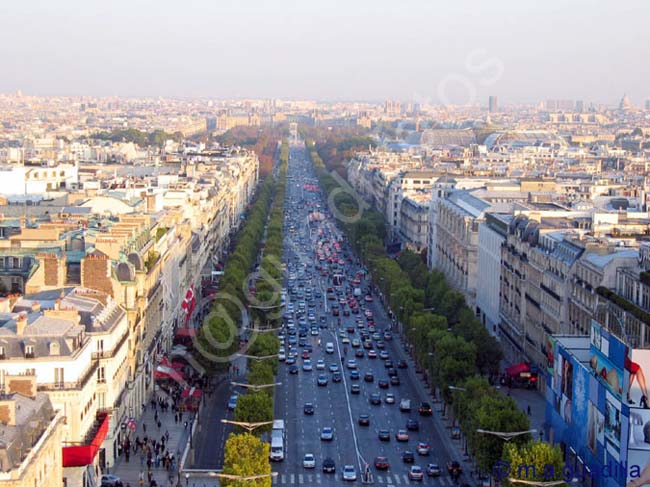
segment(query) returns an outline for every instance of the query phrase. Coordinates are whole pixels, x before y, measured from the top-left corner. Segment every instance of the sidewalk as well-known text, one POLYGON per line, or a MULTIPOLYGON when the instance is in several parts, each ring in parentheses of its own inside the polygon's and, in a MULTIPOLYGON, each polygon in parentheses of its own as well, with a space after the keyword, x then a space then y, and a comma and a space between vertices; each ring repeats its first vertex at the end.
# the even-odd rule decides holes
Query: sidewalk
POLYGON ((509 389, 506 387, 501 386, 500 391, 511 396, 515 401, 523 412, 527 413, 527 408, 530 406, 531 413, 529 417, 531 429, 536 429, 537 433, 533 437, 534 440, 538 440, 540 431, 544 431, 545 415, 546 402, 544 397, 540 391, 529 389, 513 388, 509 389))
MULTIPOLYGON (((175 422, 174 413, 170 407, 165 413, 158 408, 158 415, 161 425, 159 429, 154 419, 154 409, 149 401, 138 423, 137 429, 131 434, 131 442, 134 446, 136 436, 143 440, 144 436, 159 441, 165 433, 169 432, 169 439, 165 442, 166 450, 173 454, 176 461, 175 466, 168 471, 161 464, 158 468, 152 467, 152 479, 155 479, 159 487, 168 487, 177 485, 178 479, 178 463, 181 458, 189 437, 190 425, 194 414, 190 412, 183 412, 181 421, 175 422), (146 424, 146 433, 143 429, 146 424), (186 421, 188 426, 183 426, 186 421)), ((138 487, 140 483, 140 472, 144 475, 144 485, 148 486, 146 458, 141 449, 133 454, 133 445, 128 463, 124 454, 120 456, 116 464, 110 467, 110 473, 120 477, 125 486, 138 487)))

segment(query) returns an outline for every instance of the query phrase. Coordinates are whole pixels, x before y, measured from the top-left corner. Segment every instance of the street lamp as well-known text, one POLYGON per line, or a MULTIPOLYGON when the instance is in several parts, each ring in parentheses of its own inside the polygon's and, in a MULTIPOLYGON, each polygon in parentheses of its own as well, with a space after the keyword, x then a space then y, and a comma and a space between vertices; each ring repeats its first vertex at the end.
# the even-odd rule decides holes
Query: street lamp
POLYGON ((467 392, 467 389, 462 387, 459 387, 451 385, 447 387, 449 390, 454 391, 467 392))
POLYGON ((186 483, 186 487, 190 486, 189 485, 189 480, 190 474, 188 473, 185 474, 186 483))
POLYGON ((481 429, 477 429, 476 432, 482 434, 487 434, 495 436, 505 441, 509 441, 518 436, 537 432, 537 429, 533 429, 529 430, 514 432, 502 432, 490 431, 481 429))
POLYGON ((282 383, 275 383, 256 385, 252 384, 248 384, 236 382, 231 382, 231 385, 236 386, 247 388, 247 389, 251 389, 256 392, 263 389, 282 385, 282 383))
POLYGON ((271 358, 277 358, 279 354, 275 354, 263 356, 250 355, 246 354, 237 353, 236 356, 259 361, 271 358))
POLYGON ((541 482, 543 481, 532 481, 513 478, 507 479, 512 483, 517 483, 539 487, 550 487, 558 485, 564 484, 567 482, 563 480, 541 482))
POLYGON ((225 419, 221 419, 221 422, 225 424, 232 424, 241 427, 245 429, 250 433, 255 429, 262 426, 273 424, 273 421, 257 422, 245 422, 233 421, 225 419))
POLYGON ((281 327, 271 328, 258 328, 242 327, 243 330, 260 333, 265 333, 277 331, 281 329, 281 327))
POLYGON ((271 477, 275 477, 279 474, 276 472, 272 472, 268 474, 251 475, 247 476, 241 476, 229 474, 219 473, 214 474, 216 477, 239 481, 250 481, 265 478, 271 477))

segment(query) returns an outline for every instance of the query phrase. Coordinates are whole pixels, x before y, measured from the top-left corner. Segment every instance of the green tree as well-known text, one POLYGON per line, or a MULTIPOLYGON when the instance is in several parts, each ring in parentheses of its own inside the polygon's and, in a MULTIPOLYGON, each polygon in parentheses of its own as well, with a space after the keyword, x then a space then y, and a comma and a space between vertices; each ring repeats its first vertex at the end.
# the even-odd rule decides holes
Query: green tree
MULTIPOLYGON (((270 446, 267 442, 262 441, 257 437, 247 433, 241 434, 231 434, 226 442, 224 453, 224 458, 223 473, 242 477, 260 475, 266 475, 271 473, 271 467, 268 458, 269 458, 270 446)), ((261 479, 251 480, 245 480, 221 479, 220 484, 225 487, 271 487, 273 479, 269 476, 261 479)))
POLYGON ((511 470, 507 476, 502 480, 502 485, 507 486, 521 484, 514 484, 507 479, 511 478, 528 481, 541 482, 560 481, 565 479, 564 465, 563 456, 560 448, 547 443, 530 441, 524 444, 506 444, 504 448, 504 460, 509 463, 511 470))

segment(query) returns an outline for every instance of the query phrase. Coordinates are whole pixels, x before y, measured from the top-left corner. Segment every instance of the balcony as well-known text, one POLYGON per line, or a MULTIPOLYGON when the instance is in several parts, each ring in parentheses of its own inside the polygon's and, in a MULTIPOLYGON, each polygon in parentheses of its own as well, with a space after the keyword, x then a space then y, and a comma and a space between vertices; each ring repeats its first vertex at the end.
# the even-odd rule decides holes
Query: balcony
POLYGON ((129 333, 126 331, 119 340, 111 350, 104 350, 93 352, 91 356, 94 360, 101 359, 110 358, 114 357, 128 338, 129 333))
POLYGON ((37 387, 39 391, 47 391, 70 390, 82 390, 87 384, 96 374, 99 365, 98 361, 94 361, 90 367, 86 370, 79 380, 72 382, 67 382, 39 383, 37 387))

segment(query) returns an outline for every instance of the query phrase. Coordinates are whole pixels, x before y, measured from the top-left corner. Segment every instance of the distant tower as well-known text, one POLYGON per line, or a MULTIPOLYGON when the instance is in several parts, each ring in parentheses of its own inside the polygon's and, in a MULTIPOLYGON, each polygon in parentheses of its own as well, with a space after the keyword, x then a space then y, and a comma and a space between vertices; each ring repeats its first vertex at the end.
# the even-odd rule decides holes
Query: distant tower
POLYGON ((489 113, 497 113, 498 111, 498 101, 497 96, 489 96, 489 113))
POLYGON ((645 110, 650 110, 650 99, 649 99, 645 101, 645 110))
POLYGON ((577 101, 575 106, 576 112, 580 113, 584 113, 585 109, 584 101, 583 100, 579 100, 577 101))
POLYGON ((632 105, 629 98, 626 93, 624 94, 619 104, 619 110, 628 110, 632 108, 632 105))

